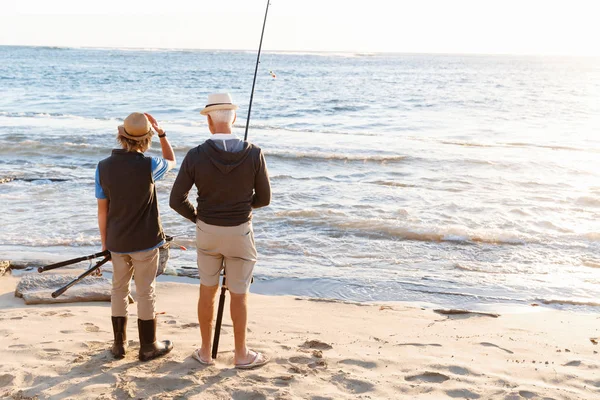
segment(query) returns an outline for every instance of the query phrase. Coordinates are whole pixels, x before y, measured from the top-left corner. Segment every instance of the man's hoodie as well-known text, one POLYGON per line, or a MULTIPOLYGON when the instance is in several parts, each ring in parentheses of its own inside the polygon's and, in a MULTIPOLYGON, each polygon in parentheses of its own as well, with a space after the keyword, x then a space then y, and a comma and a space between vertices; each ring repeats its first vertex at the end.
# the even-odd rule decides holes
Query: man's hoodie
POLYGON ((271 191, 267 168, 263 153, 259 147, 239 139, 232 135, 217 134, 201 145, 190 150, 183 161, 170 195, 170 206, 180 214, 194 222, 199 219, 208 224, 222 226, 237 226, 252 219, 252 209, 266 206, 270 203, 271 191), (197 190, 197 206, 195 209, 188 199, 188 193, 194 184, 197 190))

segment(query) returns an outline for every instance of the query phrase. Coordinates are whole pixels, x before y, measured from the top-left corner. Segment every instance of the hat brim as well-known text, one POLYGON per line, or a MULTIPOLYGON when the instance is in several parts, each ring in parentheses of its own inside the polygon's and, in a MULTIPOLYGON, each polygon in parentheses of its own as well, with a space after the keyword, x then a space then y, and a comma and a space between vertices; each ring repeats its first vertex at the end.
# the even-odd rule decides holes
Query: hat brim
POLYGON ((151 129, 146 133, 140 136, 136 136, 128 134, 125 130, 125 129, 124 125, 119 125, 118 127, 118 131, 119 135, 131 140, 138 141, 144 140, 153 134, 153 130, 151 129))
POLYGON ((219 104, 217 105, 213 105, 206 107, 200 111, 201 116, 202 115, 206 115, 211 112, 213 111, 222 110, 236 110, 240 107, 234 104, 219 104))

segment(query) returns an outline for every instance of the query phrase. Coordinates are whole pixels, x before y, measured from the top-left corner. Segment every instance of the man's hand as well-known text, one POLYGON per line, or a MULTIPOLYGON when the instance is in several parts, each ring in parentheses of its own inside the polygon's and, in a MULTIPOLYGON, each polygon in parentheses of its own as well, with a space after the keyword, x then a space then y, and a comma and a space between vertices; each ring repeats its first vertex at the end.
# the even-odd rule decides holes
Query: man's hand
POLYGON ((143 114, 146 116, 151 124, 153 129, 155 130, 157 134, 163 134, 164 132, 164 131, 159 125, 155 118, 148 113, 143 114))

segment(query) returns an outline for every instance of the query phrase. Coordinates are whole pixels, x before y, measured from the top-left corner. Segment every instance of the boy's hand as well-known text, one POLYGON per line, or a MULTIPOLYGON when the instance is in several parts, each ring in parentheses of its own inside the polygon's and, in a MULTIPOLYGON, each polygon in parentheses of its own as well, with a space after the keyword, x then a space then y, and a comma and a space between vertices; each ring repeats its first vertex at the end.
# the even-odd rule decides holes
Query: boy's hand
POLYGON ((164 131, 159 125, 155 118, 148 113, 143 114, 147 117, 153 128, 157 134, 163 134, 164 132, 164 131))

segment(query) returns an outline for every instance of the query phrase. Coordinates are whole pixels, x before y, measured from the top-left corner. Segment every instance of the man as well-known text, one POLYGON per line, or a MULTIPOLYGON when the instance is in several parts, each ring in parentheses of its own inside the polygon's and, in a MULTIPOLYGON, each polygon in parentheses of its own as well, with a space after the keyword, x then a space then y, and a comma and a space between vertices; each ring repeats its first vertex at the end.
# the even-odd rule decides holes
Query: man
POLYGON ((235 350, 234 361, 236 368, 247 369, 259 367, 267 363, 268 359, 264 354, 246 348, 247 296, 257 255, 254 240, 252 224, 252 209, 266 206, 270 203, 271 191, 265 159, 259 147, 244 141, 232 134, 232 126, 236 118, 236 107, 228 93, 209 94, 208 103, 200 113, 207 116, 211 138, 199 146, 189 151, 184 160, 171 192, 170 205, 175 211, 196 224, 198 265, 201 284, 198 306, 198 316, 202 341, 202 346, 193 353, 193 357, 202 364, 211 365, 211 337, 215 301, 218 288, 220 271, 224 266, 231 298, 230 310, 234 328, 235 350), (197 209, 188 200, 188 194, 193 184, 197 189, 197 209))
POLYGON ((150 114, 132 113, 125 119, 124 124, 118 127, 117 140, 123 148, 113 150, 111 156, 101 161, 96 169, 96 196, 98 200, 98 221, 103 250, 108 249, 111 253, 113 272, 111 305, 114 342, 111 352, 116 359, 121 359, 125 356, 127 344, 126 335, 128 298, 130 291, 130 283, 133 275, 135 280, 138 304, 138 330, 140 343, 139 358, 143 362, 169 353, 174 346, 167 340, 160 342, 156 340, 155 296, 155 279, 159 263, 159 247, 165 243, 165 236, 161 225, 156 194, 155 181, 162 178, 175 164, 175 156, 165 132, 150 114), (159 135, 163 158, 147 157, 143 154, 150 146, 153 133, 152 127, 159 135))

